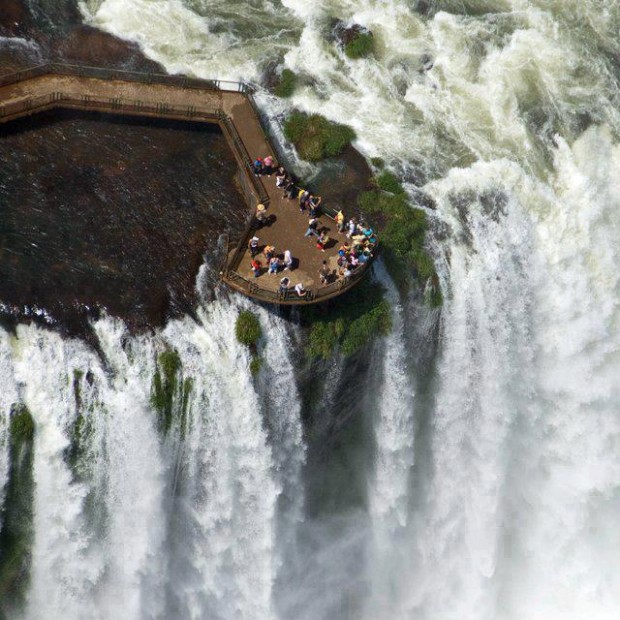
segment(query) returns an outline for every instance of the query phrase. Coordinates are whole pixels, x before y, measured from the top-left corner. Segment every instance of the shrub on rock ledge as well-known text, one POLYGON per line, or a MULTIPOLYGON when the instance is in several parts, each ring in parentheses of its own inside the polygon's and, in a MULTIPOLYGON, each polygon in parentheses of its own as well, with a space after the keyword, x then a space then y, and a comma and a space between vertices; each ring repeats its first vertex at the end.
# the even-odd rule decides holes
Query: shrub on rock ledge
POLYGON ((321 115, 315 114, 309 115, 302 112, 293 112, 285 122, 284 131, 286 138, 294 144, 301 158, 312 162, 339 155, 355 138, 355 133, 353 129, 345 125, 331 122, 321 115))
POLYGON ((236 323, 235 330, 238 342, 249 347, 256 347, 257 342, 262 337, 262 332, 258 318, 252 311, 244 310, 239 313, 236 323))
POLYGON ((366 57, 373 51, 373 35, 369 32, 359 32, 344 46, 344 51, 347 57, 351 59, 358 59, 366 57))
POLYGON ((293 93, 295 89, 297 77, 293 71, 289 69, 284 69, 279 77, 278 82, 273 91, 276 96, 284 98, 290 97, 293 93))

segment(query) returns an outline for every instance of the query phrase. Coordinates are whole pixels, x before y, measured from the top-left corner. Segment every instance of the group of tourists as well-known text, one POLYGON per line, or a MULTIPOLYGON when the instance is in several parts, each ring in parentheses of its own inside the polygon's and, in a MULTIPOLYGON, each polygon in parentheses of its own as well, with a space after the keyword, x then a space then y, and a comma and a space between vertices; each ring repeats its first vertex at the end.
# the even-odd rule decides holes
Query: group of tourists
MULTIPOLYGON (((341 209, 334 217, 339 234, 346 233, 347 242, 343 243, 338 251, 337 270, 330 269, 327 261, 323 260, 318 273, 321 285, 329 284, 335 277, 348 278, 354 270, 368 261, 372 257, 377 241, 374 231, 362 221, 352 218, 347 221, 341 209)), ((253 163, 253 171, 255 175, 271 175, 275 171, 275 186, 283 190, 283 197, 296 201, 301 212, 307 212, 309 218, 307 228, 304 236, 312 238, 318 250, 325 252, 327 247, 333 247, 326 227, 321 228, 319 218, 322 198, 299 186, 281 165, 276 168, 272 156, 262 158, 257 158, 253 163)), ((293 269, 294 260, 290 250, 285 250, 283 254, 277 253, 273 245, 267 244, 261 248, 268 274, 277 274, 281 271, 289 271, 293 269)), ((255 278, 261 275, 264 266, 259 257, 260 239, 255 235, 248 241, 248 249, 251 256, 251 268, 255 278)), ((290 277, 286 276, 281 278, 278 290, 282 296, 292 289, 300 297, 305 297, 308 293, 301 281, 292 286, 290 277)), ((269 221, 265 205, 261 203, 256 206, 255 218, 260 227, 269 221)))

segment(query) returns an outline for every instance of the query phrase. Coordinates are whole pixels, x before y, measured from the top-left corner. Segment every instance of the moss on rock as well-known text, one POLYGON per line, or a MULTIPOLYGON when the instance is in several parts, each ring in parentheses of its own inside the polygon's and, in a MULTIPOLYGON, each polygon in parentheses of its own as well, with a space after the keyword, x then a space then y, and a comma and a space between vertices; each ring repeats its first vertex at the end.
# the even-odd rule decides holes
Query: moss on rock
POLYGON ((175 397, 178 397, 179 387, 179 376, 182 366, 179 354, 174 350, 166 350, 159 355, 151 392, 151 403, 158 413, 158 428, 163 435, 167 434, 172 426, 173 416, 173 408, 175 397))
POLYGON ((34 495, 33 464, 33 444, 35 432, 35 423, 25 404, 19 403, 11 407, 9 426, 9 473, 5 489, 6 495, 0 521, 0 616, 12 617, 23 604, 30 577, 31 551, 33 536, 33 499, 34 495))
MULTIPOLYGON (((365 213, 373 216, 379 235, 382 253, 388 269, 397 282, 405 282, 412 269, 420 284, 425 285, 430 278, 436 284, 435 288, 439 288, 433 259, 425 248, 426 233, 428 228, 426 213, 421 209, 412 207, 402 186, 396 177, 387 170, 373 178, 373 184, 380 189, 361 193, 358 202, 360 209, 365 213)), ((431 306, 441 305, 441 290, 425 297, 431 306)))
POLYGON ((387 334, 391 328, 391 313, 389 303, 384 299, 383 288, 378 284, 365 280, 346 294, 324 307, 311 306, 302 308, 302 322, 310 326, 310 330, 306 351, 307 355, 312 358, 329 358, 337 349, 345 355, 352 355, 371 342, 376 337, 387 334))
POLYGON ((368 56, 373 52, 374 46, 374 39, 372 33, 368 32, 357 32, 344 46, 344 52, 349 59, 360 59, 368 56))
POLYGON ((321 115, 315 114, 309 115, 295 110, 287 119, 284 126, 285 137, 294 144, 299 154, 303 159, 314 162, 338 155, 355 139, 355 133, 353 129, 345 125, 331 122, 321 115))
POLYGON ((294 92, 297 81, 297 76, 291 69, 283 69, 273 90, 274 94, 279 97, 286 98, 290 97, 294 92))
POLYGON ((244 310, 239 313, 236 322, 235 329, 236 337, 239 343, 249 347, 256 347, 257 344, 262 335, 262 330, 258 318, 255 313, 248 310, 244 310))
POLYGON ((10 441, 12 446, 18 447, 22 445, 26 442, 31 442, 33 438, 35 428, 34 421, 30 412, 26 406, 20 403, 12 405, 10 416, 10 441))

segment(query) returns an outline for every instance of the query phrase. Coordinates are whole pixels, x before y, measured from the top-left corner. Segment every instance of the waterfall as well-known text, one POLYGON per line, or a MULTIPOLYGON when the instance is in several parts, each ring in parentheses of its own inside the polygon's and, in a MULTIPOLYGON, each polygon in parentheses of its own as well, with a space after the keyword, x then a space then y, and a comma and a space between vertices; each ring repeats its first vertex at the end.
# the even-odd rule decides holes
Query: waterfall
MULTIPOLYGON (((220 301, 200 309, 198 324, 190 319, 171 322, 156 338, 129 335, 121 322, 106 317, 93 324, 106 364, 86 346, 34 326, 20 326, 13 347, 4 333, 1 363, 6 370, 3 397, 10 404, 21 395, 35 422, 34 476, 36 480, 31 580, 25 617, 33 619, 47 617, 83 618, 208 617, 275 618, 274 588, 289 540, 301 516, 303 494, 297 492, 304 456, 297 391, 287 330, 282 320, 262 311, 260 317, 269 339, 264 348, 265 361, 256 380, 249 373, 249 353, 235 341, 234 315, 245 302, 220 301), (152 398, 153 382, 163 351, 175 351, 180 361, 180 378, 174 404, 177 419, 167 431, 158 426, 152 398)), ((3 450, 7 430, 2 422, 3 450)))
MULTIPOLYGON (((617 520, 620 509, 620 384, 619 181, 620 149, 618 3, 558 0, 320 1, 88 0, 79 3, 86 23, 134 42, 172 73, 258 82, 268 67, 283 66, 299 75, 293 97, 281 100, 258 85, 257 99, 267 118, 279 119, 295 108, 353 126, 356 146, 368 159, 378 157, 418 195, 423 195, 444 298, 435 359, 421 362, 408 328, 416 318, 380 264, 376 269, 392 308, 393 331, 358 357, 311 364, 302 358, 303 331, 291 321, 243 299, 204 294, 209 269, 199 275, 201 305, 194 318, 174 321, 152 335, 134 336, 109 316, 93 324, 100 351, 33 326, 20 326, 14 336, 0 331, 0 503, 11 479, 9 416, 14 402, 26 405, 34 420, 31 566, 24 618, 234 618, 324 620, 339 618, 414 620, 611 620, 617 618, 620 598, 617 520), (250 353, 235 341, 234 322, 240 309, 253 308, 265 334, 258 348, 264 363, 255 377, 249 372, 250 353), (351 60, 333 39, 334 19, 371 29, 376 47, 368 58, 351 60)), ((307 178, 318 171, 314 164, 303 164, 307 178)))

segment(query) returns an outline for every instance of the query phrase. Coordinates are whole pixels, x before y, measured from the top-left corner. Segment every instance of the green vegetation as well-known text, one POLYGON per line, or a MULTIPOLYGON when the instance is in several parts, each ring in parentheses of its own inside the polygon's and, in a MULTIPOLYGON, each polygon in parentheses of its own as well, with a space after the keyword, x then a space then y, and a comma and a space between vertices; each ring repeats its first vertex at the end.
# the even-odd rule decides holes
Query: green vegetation
POLYGON ((184 439, 187 433, 187 425, 189 404, 189 400, 193 387, 194 382, 192 378, 185 378, 182 385, 182 402, 181 406, 180 429, 180 433, 181 439, 184 439))
POLYGON ((75 402, 78 409, 80 408, 81 404, 81 398, 80 383, 84 375, 83 371, 78 369, 74 369, 73 374, 73 380, 72 384, 75 402))
POLYGON ((235 329, 237 340, 242 344, 249 347, 255 347, 262 334, 261 327, 257 316, 252 311, 244 310, 239 313, 237 319, 235 329))
POLYGON ((249 369, 252 376, 256 376, 262 367, 263 361, 261 357, 257 355, 253 355, 253 356, 250 362, 249 369))
POLYGON ((373 183, 380 189, 362 193, 359 198, 359 205, 362 211, 373 218, 377 223, 382 252, 387 267, 397 282, 405 282, 412 267, 420 283, 424 284, 431 278, 432 286, 426 288, 429 292, 425 297, 431 306, 441 305, 442 300, 433 260, 424 247, 426 233, 428 225, 425 212, 411 207, 402 186, 394 175, 388 171, 384 171, 373 179, 373 183))
POLYGON ((373 51, 374 41, 372 34, 365 32, 358 32, 344 47, 344 51, 347 57, 351 59, 358 59, 366 57, 373 51))
POLYGON ((380 170, 384 169, 385 163, 382 157, 373 157, 370 159, 372 166, 380 170))
POLYGON ((33 438, 35 429, 33 419, 31 414, 26 406, 22 404, 14 404, 11 409, 10 418, 10 439, 11 445, 18 449, 27 442, 31 442, 33 438))
POLYGON ((174 350, 166 350, 159 355, 151 393, 151 403, 158 413, 158 426, 161 433, 166 435, 171 427, 173 419, 173 407, 175 396, 178 396, 179 386, 179 374, 182 365, 179 354, 174 350))
POLYGON ((308 357, 328 359, 337 348, 346 356, 355 353, 377 336, 388 334, 391 328, 391 315, 389 303, 384 299, 382 286, 364 280, 357 286, 332 304, 328 311, 312 306, 302 308, 302 322, 311 326, 307 350, 308 357))
POLYGON ((291 69, 284 69, 279 77, 279 80, 274 89, 274 94, 279 97, 286 98, 291 96, 295 90, 297 78, 296 74, 291 69))
POLYGON ((286 138, 294 144, 300 156, 304 159, 310 161, 317 161, 338 155, 355 139, 355 132, 348 126, 330 122, 323 116, 316 114, 310 115, 296 111, 291 114, 285 123, 284 130, 286 138))
POLYGON ((442 306, 443 300, 443 296, 439 285, 438 278, 434 277, 431 285, 425 291, 425 300, 427 304, 434 308, 442 306))
POLYGON ((252 355, 249 368, 252 376, 257 375, 262 365, 262 360, 259 355, 257 349, 258 342, 262 336, 262 330, 258 318, 255 313, 245 310, 240 312, 237 319, 235 328, 237 340, 242 344, 250 348, 252 355))
POLYGON ((33 418, 24 404, 15 404, 11 407, 9 427, 9 473, 5 489, 6 495, 0 518, 1 527, 0 534, 0 616, 12 617, 24 602, 29 579, 31 559, 31 546, 33 538, 33 444, 35 429, 33 418))
POLYGON ((404 190, 398 178, 392 173, 386 170, 372 179, 373 184, 380 189, 395 194, 404 194, 404 190))

